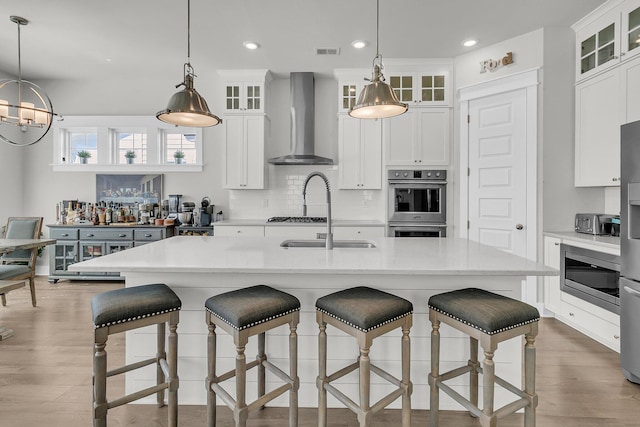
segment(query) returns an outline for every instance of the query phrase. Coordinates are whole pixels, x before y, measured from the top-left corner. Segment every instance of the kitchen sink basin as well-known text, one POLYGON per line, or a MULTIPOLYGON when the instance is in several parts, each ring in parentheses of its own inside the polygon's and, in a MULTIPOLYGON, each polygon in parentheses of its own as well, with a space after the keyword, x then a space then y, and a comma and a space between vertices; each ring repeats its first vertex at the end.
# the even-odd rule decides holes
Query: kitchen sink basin
MULTIPOLYGON (((312 248, 323 248, 327 245, 324 240, 318 239, 316 240, 286 240, 281 243, 280 246, 286 248, 298 248, 303 247, 312 248)), ((375 248, 376 246, 374 242, 366 240, 333 240, 333 248, 375 248)))

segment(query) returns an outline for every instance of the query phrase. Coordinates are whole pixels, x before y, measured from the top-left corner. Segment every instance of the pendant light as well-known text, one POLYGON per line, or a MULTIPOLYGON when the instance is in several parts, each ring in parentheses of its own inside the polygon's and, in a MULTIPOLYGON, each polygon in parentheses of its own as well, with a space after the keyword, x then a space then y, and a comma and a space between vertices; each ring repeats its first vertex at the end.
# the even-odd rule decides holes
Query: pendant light
POLYGON ((408 105, 399 101, 392 87, 384 82, 382 57, 379 53, 379 0, 377 0, 377 18, 376 41, 376 55, 373 60, 373 66, 372 79, 365 79, 372 82, 366 85, 361 92, 356 105, 352 106, 349 111, 349 115, 356 118, 371 119, 386 118, 396 116, 404 113, 408 110, 408 105))
POLYGON ((0 139, 11 145, 26 146, 34 144, 41 140, 49 131, 53 116, 61 117, 53 112, 52 104, 48 96, 40 87, 33 83, 22 79, 21 70, 21 47, 20 26, 30 23, 27 19, 17 16, 10 16, 10 21, 17 23, 18 35, 18 80, 0 80, 0 139))
POLYGON ((199 127, 206 127, 218 125, 223 121, 220 118, 211 113, 205 100, 194 88, 194 77, 196 77, 193 68, 190 63, 190 0, 188 0, 188 52, 187 63, 184 64, 184 81, 176 86, 176 88, 184 85, 184 89, 174 94, 170 99, 166 109, 158 112, 155 116, 161 121, 178 126, 199 127))

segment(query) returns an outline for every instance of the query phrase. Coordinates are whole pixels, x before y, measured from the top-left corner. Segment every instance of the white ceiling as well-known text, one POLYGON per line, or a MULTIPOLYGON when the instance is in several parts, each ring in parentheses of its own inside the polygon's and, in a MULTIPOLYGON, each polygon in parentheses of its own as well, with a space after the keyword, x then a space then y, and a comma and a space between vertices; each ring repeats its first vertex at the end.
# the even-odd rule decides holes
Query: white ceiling
MULTIPOLYGON (((17 28, 9 19, 9 15, 20 15, 31 22, 21 29, 23 78, 34 80, 90 78, 174 78, 178 84, 182 79, 182 67, 187 55, 187 0, 0 0, 0 71, 17 75, 17 28)), ((191 64, 201 77, 217 69, 266 68, 283 77, 292 71, 312 71, 329 77, 335 68, 369 68, 375 54, 376 22, 376 0, 191 0, 191 64), (340 48, 340 56, 316 56, 315 48, 340 48), (351 47, 351 41, 364 38, 371 44, 358 52, 351 47), (254 40, 261 44, 260 50, 248 51, 241 45, 244 40, 254 40)), ((597 0, 381 0, 380 53, 387 58, 429 58, 454 57, 469 51, 460 44, 466 38, 478 38, 477 49, 545 26, 569 26, 605 1, 597 0)))

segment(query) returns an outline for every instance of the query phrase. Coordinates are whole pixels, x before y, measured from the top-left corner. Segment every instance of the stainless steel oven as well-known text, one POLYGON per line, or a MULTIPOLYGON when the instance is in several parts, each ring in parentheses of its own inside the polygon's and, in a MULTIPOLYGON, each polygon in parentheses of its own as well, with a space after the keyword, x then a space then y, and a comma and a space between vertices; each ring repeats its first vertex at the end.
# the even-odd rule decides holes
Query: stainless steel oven
POLYGON ((388 235, 394 237, 446 237, 446 170, 389 170, 388 175, 388 235))
POLYGON ((620 294, 619 290, 620 270, 620 257, 616 255, 595 251, 584 248, 561 244, 560 248, 561 278, 560 286, 561 290, 612 312, 620 314, 620 294))

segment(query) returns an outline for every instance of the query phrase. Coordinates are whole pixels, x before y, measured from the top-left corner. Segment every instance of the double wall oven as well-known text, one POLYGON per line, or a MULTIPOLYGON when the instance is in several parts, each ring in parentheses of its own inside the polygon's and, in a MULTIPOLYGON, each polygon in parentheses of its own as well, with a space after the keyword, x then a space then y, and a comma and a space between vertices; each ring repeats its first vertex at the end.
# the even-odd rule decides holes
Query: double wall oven
POLYGON ((446 237, 446 170, 388 170, 388 237, 446 237))

